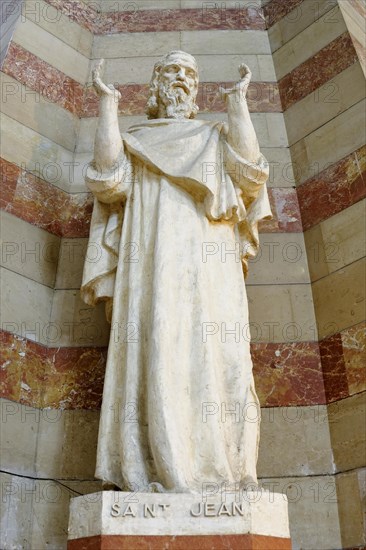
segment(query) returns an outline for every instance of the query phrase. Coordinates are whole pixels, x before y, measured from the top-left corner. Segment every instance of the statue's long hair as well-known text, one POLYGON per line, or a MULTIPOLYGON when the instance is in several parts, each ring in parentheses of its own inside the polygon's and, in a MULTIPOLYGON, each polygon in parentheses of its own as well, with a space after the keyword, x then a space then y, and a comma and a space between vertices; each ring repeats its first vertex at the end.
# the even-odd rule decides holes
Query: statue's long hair
MULTIPOLYGON (((191 58, 196 68, 197 80, 197 87, 198 85, 198 74, 197 65, 195 59, 189 54, 185 52, 176 50, 177 51, 172 51, 167 54, 160 60, 154 65, 154 67, 149 89, 149 94, 146 106, 145 111, 147 115, 148 119, 158 118, 159 106, 159 80, 160 72, 167 62, 169 58, 173 55, 182 55, 191 58)), ((199 106, 194 103, 193 105, 192 112, 189 118, 195 118, 195 117, 199 110, 199 106)))

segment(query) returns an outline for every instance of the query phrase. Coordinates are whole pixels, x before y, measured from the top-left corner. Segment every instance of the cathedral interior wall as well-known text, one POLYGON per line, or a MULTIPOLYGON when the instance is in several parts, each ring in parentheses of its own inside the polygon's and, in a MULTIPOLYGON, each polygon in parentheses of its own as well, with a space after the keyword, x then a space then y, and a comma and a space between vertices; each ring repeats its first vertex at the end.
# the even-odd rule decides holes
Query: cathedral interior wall
MULTIPOLYGON (((2 114, 1 166, 2 170, 2 332, 2 505, 1 548, 66 548, 69 499, 73 496, 100 491, 101 485, 94 477, 98 421, 109 332, 102 305, 92 309, 81 301, 79 292, 85 255, 99 253, 87 247, 92 200, 83 180, 84 167, 91 160, 97 117, 97 100, 91 86, 91 72, 98 58, 106 58, 105 80, 118 84, 122 94, 119 119, 121 131, 145 118, 144 107, 153 63, 171 49, 184 49, 196 57, 200 71, 199 118, 225 120, 225 107, 218 94, 219 85, 227 86, 238 78, 237 66, 247 62, 253 73, 248 102, 262 152, 270 163, 269 193, 274 217, 261 225, 259 258, 251 263, 247 285, 251 327, 239 327, 242 337, 251 332, 255 382, 263 411, 258 469, 261 487, 287 493, 293 549, 330 550, 363 547, 366 541, 362 506, 365 499, 365 454, 364 450, 365 384, 363 365, 365 349, 364 242, 365 172, 365 105, 364 60, 357 45, 364 39, 358 28, 363 5, 356 0, 302 0, 258 2, 249 1, 217 3, 182 0, 118 2, 107 1, 66 3, 53 0, 28 0, 23 4, 8 2, 11 19, 17 21, 1 68, 2 114)), ((220 249, 223 261, 230 251, 220 249)))

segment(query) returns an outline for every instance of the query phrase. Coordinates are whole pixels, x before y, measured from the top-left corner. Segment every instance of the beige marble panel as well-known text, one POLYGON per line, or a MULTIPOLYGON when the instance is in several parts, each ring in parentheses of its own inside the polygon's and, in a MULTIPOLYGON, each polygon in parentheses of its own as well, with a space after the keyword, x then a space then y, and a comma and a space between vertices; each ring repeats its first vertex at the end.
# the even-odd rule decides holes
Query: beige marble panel
POLYGON ((30 548, 29 544, 33 521, 32 508, 32 491, 34 488, 34 480, 0 472, 0 480, 2 492, 2 501, 0 519, 0 546, 3 550, 30 548))
POLYGON ((35 476, 35 463, 37 452, 37 448, 39 424, 39 411, 30 407, 5 399, 0 399, 1 415, 0 431, 1 435, 1 470, 19 473, 17 474, 35 476))
POLYGON ((50 315, 53 296, 53 290, 50 288, 7 269, 1 268, 1 295, 2 297, 1 328, 5 330, 44 344, 47 344, 47 329, 50 315))
POLYGON ((330 438, 328 422, 327 409, 325 405, 315 405, 303 407, 282 407, 262 409, 261 418, 261 434, 259 451, 258 472, 258 477, 279 477, 291 475, 302 476, 328 474, 334 473, 330 438), (284 449, 288 450, 285 454, 284 449))
POLYGON ((363 72, 359 63, 355 63, 312 93, 290 107, 284 114, 285 122, 288 134, 288 138, 290 145, 295 143, 351 107, 361 101, 365 96, 365 78, 363 72))
POLYGON ((61 550, 67 547, 67 534, 70 498, 81 495, 87 495, 101 490, 101 482, 91 481, 41 480, 21 477, 15 475, 1 474, 1 483, 4 490, 4 498, 2 508, 0 536, 0 545, 4 550, 17 549, 49 549, 61 550))
POLYGON ((67 110, 54 103, 53 103, 37 92, 32 90, 21 84, 8 75, 0 72, 0 85, 3 92, 3 100, 1 106, 1 111, 5 114, 18 122, 68 150, 73 152, 75 148, 79 123, 79 119, 67 110))
POLYGON ((99 423, 99 412, 83 410, 65 410, 45 409, 40 411, 40 417, 37 450, 35 465, 36 476, 40 478, 89 479, 94 479, 97 440, 99 423))
POLYGON ((238 55, 201 55, 199 54, 195 55, 199 68, 200 81, 205 82, 227 82, 239 80, 238 66, 242 63, 246 63, 250 68, 252 72, 252 82, 269 81, 276 81, 276 77, 273 63, 271 55, 248 55, 243 53, 238 55))
POLYGON ((91 140, 91 151, 87 153, 78 153, 74 155, 73 165, 72 180, 69 189, 72 193, 88 192, 85 182, 85 175, 88 164, 92 161, 93 158, 94 138, 95 129, 91 140))
MULTIPOLYGON (((286 147, 288 143, 286 130, 284 122, 284 118, 282 113, 252 113, 251 116, 252 122, 256 132, 261 149, 286 147)), ((202 113, 196 118, 206 120, 218 120, 227 121, 227 113, 202 113)))
POLYGON ((295 184, 295 177, 289 148, 285 147, 262 147, 261 149, 262 153, 266 158, 269 164, 270 169, 269 178, 267 182, 267 187, 293 187, 295 184))
POLYGON ((27 222, 4 211, 2 211, 0 221, 0 229, 1 235, 0 239, 1 251, 0 265, 25 277, 42 284, 53 288, 56 276, 60 246, 60 238, 27 222))
POLYGON ((288 147, 279 146, 267 147, 261 146, 261 151, 269 164, 269 177, 266 183, 267 187, 294 187, 295 183, 295 178, 290 151, 288 147))
MULTIPOLYGON (((175 41, 171 36, 171 43, 167 46, 163 43, 160 51, 151 57, 138 57, 138 64, 131 52, 129 57, 123 57, 116 52, 117 57, 111 59, 107 56, 104 80, 121 85, 132 84, 146 84, 150 82, 154 64, 170 49, 188 49, 195 57, 198 63, 200 82, 230 82, 238 79, 238 66, 242 63, 246 63, 251 68, 253 75, 253 81, 275 81, 276 79, 273 63, 270 55, 255 55, 255 53, 236 53, 208 55, 201 55, 199 50, 194 53, 186 44, 181 45, 180 40, 175 41)), ((120 40, 119 53, 123 51, 122 47, 123 41, 130 35, 125 35, 120 40)), ((93 60, 87 81, 91 82, 91 71, 97 61, 93 60)), ((170 37, 173 33, 158 33, 159 34, 166 34, 170 37)), ((136 48, 145 48, 144 43, 136 48)), ((140 37, 145 33, 140 33, 139 40, 144 40, 140 37)))
MULTIPOLYGON (((161 41, 161 46, 155 55, 156 46, 147 50, 144 41, 144 33, 139 33, 138 37, 130 47, 129 55, 122 56, 124 44, 121 37, 120 42, 113 47, 110 53, 106 47, 98 49, 95 58, 106 56, 105 79, 111 82, 122 84, 146 84, 150 81, 154 64, 159 58, 170 50, 180 48, 180 40, 171 38, 171 43, 166 45, 163 37, 161 41), (153 57, 140 57, 137 52, 141 49, 146 56, 146 51, 152 52, 153 57), (111 59, 111 53, 115 53, 115 59, 111 59), (139 71, 133 65, 137 63, 139 71), (134 48, 136 53, 133 53, 134 48)), ((198 55, 194 55, 198 63, 200 82, 223 82, 234 81, 238 79, 238 67, 241 63, 245 63, 251 68, 253 81, 275 81, 276 77, 271 55, 248 55, 244 54, 236 55, 198 55)), ((121 35, 110 35, 95 38, 114 38, 121 35)), ((148 33, 146 34, 169 35, 177 33, 148 33)), ((123 35, 124 41, 135 34, 123 35)), ((90 72, 88 79, 90 82, 91 76, 90 72)))
MULTIPOLYGON (((319 476, 268 478, 263 479, 259 482, 266 490, 270 489, 287 495, 288 501, 290 531, 293 550, 332 550, 342 548, 341 532, 339 524, 335 476, 319 476)), ((290 449, 283 449, 284 455, 290 449)))
MULTIPOLYGON (((261 149, 286 147, 288 145, 286 129, 284 122, 284 118, 282 113, 252 113, 251 116, 252 122, 256 132, 261 149)), ((196 118, 206 120, 218 120, 227 121, 227 113, 202 113, 196 118)))
POLYGON ((278 80, 285 75, 290 72, 302 63, 314 55, 328 44, 347 30, 345 23, 338 7, 332 11, 325 14, 319 19, 294 37, 283 46, 274 52, 273 59, 278 80))
POLYGON ((79 132, 75 150, 76 154, 82 154, 89 153, 93 151, 95 134, 97 122, 97 117, 89 117, 87 118, 82 118, 80 121, 79 132))
POLYGON ((40 409, 7 400, 2 398, 0 402, 2 422, 0 426, 2 446, 1 469, 28 476, 43 478, 84 479, 93 479, 94 475, 97 439, 99 422, 99 411, 47 409, 40 409))
POLYGON ((365 260, 361 259, 317 281, 312 286, 313 290, 314 304, 320 340, 329 335, 347 328, 359 323, 365 319, 365 282, 366 278, 365 267, 365 260))
POLYGON ((213 55, 225 53, 234 55, 243 54, 248 55, 253 54, 258 55, 271 53, 268 37, 266 32, 255 30, 232 31, 230 30, 221 30, 219 31, 183 31, 181 34, 181 47, 184 51, 188 51, 194 55, 199 54, 201 55, 206 54, 213 55))
POLYGON ((366 509, 365 511, 366 505, 366 469, 362 468, 357 471, 358 477, 358 481, 359 489, 361 500, 363 515, 363 534, 365 538, 366 536, 366 509))
MULTIPOLYGON (((106 74, 111 75, 115 74, 118 82, 121 74, 117 73, 118 66, 114 58, 119 59, 123 57, 125 59, 138 57, 138 60, 130 59, 130 63, 135 63, 140 64, 140 58, 146 58, 148 53, 148 58, 165 55, 168 51, 179 48, 180 44, 180 34, 177 30, 170 32, 155 32, 133 33, 122 33, 106 35, 96 35, 93 42, 92 55, 92 59, 104 58, 108 60, 106 67, 106 74)), ((153 66, 153 61, 150 59, 151 71, 153 66)))
POLYGON ((366 541, 365 518, 365 508, 364 491, 362 487, 366 471, 365 469, 355 470, 355 471, 339 475, 336 478, 338 499, 339 499, 339 510, 340 526, 341 530, 343 547, 348 548, 365 545, 366 541))
POLYGON ((328 24, 335 20, 338 13, 338 0, 306 0, 269 28, 268 33, 271 46, 273 53, 287 42, 295 37, 305 29, 309 27, 327 12, 326 20, 328 24))
POLYGON ((260 246, 258 254, 256 258, 250 262, 249 269, 249 275, 246 281, 247 285, 268 285, 292 283, 306 283, 310 282, 308 270, 305 245, 302 233, 271 233, 271 234, 260 234, 260 246))
POLYGON ((108 346, 110 327, 105 318, 105 313, 104 304, 101 303, 95 307, 91 307, 85 304, 81 299, 79 290, 55 290, 52 307, 51 322, 58 324, 60 337, 57 345, 61 347, 73 347, 108 346))
POLYGON ((238 80, 238 68, 241 63, 246 63, 250 68, 252 72, 252 78, 253 82, 266 81, 276 81, 276 76, 271 55, 252 55, 241 54, 237 55, 195 55, 200 71, 200 80, 204 82, 221 82, 234 81, 238 80))
POLYGON ((328 407, 329 425, 335 464, 338 471, 345 471, 357 468, 364 467, 366 462, 366 443, 365 439, 366 433, 366 392, 332 403, 328 407))
POLYGON ((73 175, 74 157, 72 153, 66 149, 13 119, 1 112, 1 126, 3 134, 7 138, 2 140, 1 149, 1 156, 8 161, 18 165, 60 188, 68 192, 73 185, 73 190, 77 191, 76 184, 73 175))
POLYGON ((366 141, 365 119, 366 105, 366 101, 364 100, 351 107, 337 116, 333 119, 304 138, 291 147, 291 152, 293 163, 297 176, 297 185, 314 176, 326 168, 364 145, 366 141))
POLYGON ((81 285, 84 261, 87 251, 92 259, 94 256, 94 251, 91 246, 88 250, 88 238, 75 238, 71 239, 63 238, 60 243, 60 252, 56 279, 55 288, 58 289, 79 289, 81 285))
POLYGON ((272 342, 307 341, 317 341, 317 334, 311 288, 310 284, 293 284, 291 285, 252 285, 247 288, 251 334, 253 341, 272 342))
POLYGON ((267 141, 262 141, 261 143, 259 136, 258 137, 261 146, 266 147, 288 147, 288 140, 284 117, 283 113, 253 113, 252 115, 253 125, 255 118, 259 115, 265 115, 266 120, 267 124, 268 136, 267 141))
POLYGON ((324 242, 322 231, 322 223, 316 225, 304 233, 304 237, 307 255, 310 277, 312 282, 328 275, 329 273, 329 261, 327 261, 327 253, 330 254, 330 261, 336 259, 334 246, 332 242, 324 242))
POLYGON ((24 48, 75 80, 81 84, 85 84, 89 70, 89 59, 49 32, 39 26, 28 19, 20 20, 12 39, 18 44, 24 48))
POLYGON ((257 57, 259 69, 260 76, 260 80, 267 81, 277 81, 277 79, 272 55, 259 55, 255 57, 257 57))
MULTIPOLYGON (((139 57, 137 62, 136 58, 126 57, 121 57, 114 59, 107 59, 103 78, 105 82, 121 85, 134 84, 146 84, 150 82, 154 65, 162 56, 159 54, 151 57, 139 57)), ((91 83, 92 75, 92 71, 98 61, 95 58, 91 63, 87 81, 91 83)), ((173 48, 179 49, 177 43, 173 48)), ((143 33, 141 33, 141 40, 143 40, 143 33)))
POLYGON ((36 24, 88 58, 91 52, 93 37, 92 33, 84 27, 62 13, 54 7, 42 0, 25 0, 22 10, 22 18, 26 18, 36 24))
POLYGON ((366 255, 366 246, 364 237, 365 233, 365 216, 366 200, 363 200, 338 213, 310 229, 304 233, 311 279, 314 281, 338 270, 360 259, 366 255))

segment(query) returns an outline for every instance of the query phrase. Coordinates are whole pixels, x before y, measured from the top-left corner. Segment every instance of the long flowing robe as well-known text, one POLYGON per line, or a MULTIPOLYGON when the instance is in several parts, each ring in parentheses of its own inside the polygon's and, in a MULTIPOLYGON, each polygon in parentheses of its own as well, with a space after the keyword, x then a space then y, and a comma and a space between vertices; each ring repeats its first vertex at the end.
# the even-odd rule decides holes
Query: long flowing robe
POLYGON ((233 483, 255 481, 259 431, 258 402, 254 387, 249 342, 247 298, 243 274, 249 257, 254 255, 258 246, 257 222, 271 215, 265 183, 268 176, 268 166, 262 155, 255 165, 240 157, 227 143, 224 123, 217 122, 165 119, 158 119, 133 127, 122 135, 124 150, 116 166, 108 173, 99 173, 90 166, 87 175, 87 183, 95 197, 89 242, 98 245, 98 261, 86 261, 81 295, 89 305, 105 299, 111 320, 111 331, 99 431, 96 476, 121 488, 148 491, 155 484, 163 491, 186 492, 201 491, 203 483, 233 483))

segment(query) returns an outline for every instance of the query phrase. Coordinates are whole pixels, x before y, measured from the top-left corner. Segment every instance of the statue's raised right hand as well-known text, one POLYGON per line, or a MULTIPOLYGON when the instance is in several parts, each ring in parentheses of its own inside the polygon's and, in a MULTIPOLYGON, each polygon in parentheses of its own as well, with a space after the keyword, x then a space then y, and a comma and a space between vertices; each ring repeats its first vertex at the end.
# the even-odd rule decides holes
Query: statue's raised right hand
POLYGON ((105 96, 113 97, 118 101, 121 97, 120 92, 111 84, 106 85, 101 79, 101 75, 103 71, 105 62, 104 59, 100 59, 95 67, 92 72, 92 79, 94 88, 97 94, 102 97, 105 96))

